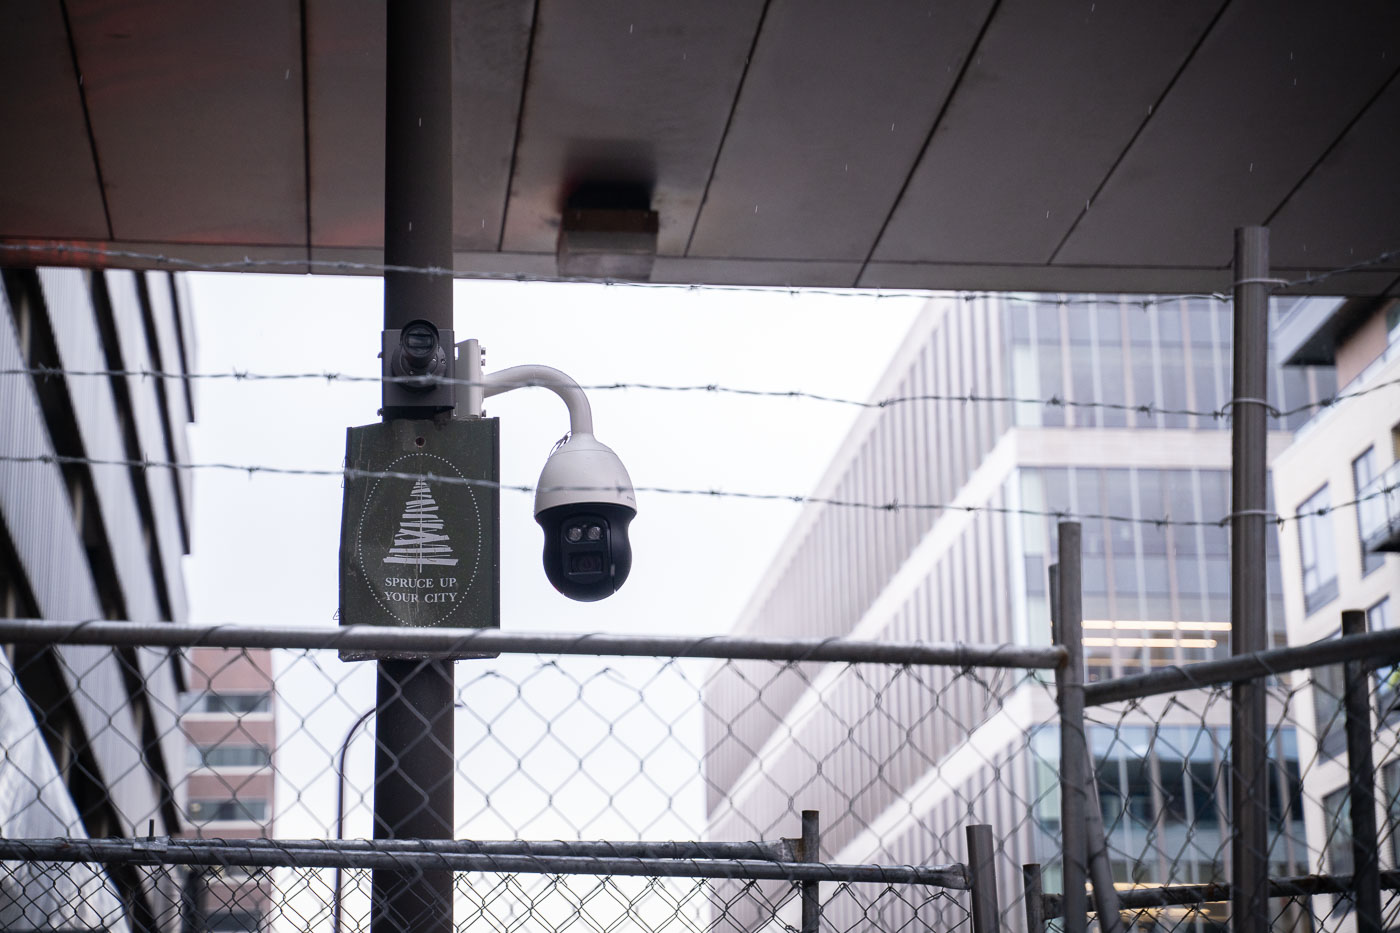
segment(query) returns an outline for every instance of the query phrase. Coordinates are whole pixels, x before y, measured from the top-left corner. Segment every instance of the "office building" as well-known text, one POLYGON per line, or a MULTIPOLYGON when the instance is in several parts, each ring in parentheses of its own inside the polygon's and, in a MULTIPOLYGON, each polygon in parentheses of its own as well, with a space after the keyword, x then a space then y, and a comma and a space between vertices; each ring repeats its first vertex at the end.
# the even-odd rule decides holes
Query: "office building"
MULTIPOLYGON (((240 839, 272 837, 275 777, 273 758, 276 737, 275 696, 269 650, 238 651, 198 647, 191 652, 190 690, 181 723, 188 741, 188 776, 184 787, 190 835, 199 838, 240 839)), ((271 913, 272 881, 270 871, 239 866, 219 866, 191 878, 188 896, 209 932, 263 930, 271 913)))
MULTIPOLYGON (((0 273, 0 591, 4 616, 69 620, 183 621, 187 613, 180 561, 190 546, 190 484, 187 472, 125 463, 186 461, 185 430, 194 413, 188 381, 116 374, 121 371, 187 373, 193 350, 188 301, 181 281, 164 272, 3 269, 0 273)), ((5 645, 0 659, 0 832, 7 837, 122 837, 175 834, 186 826, 178 786, 186 757, 178 720, 185 673, 166 651, 72 646, 5 645)), ((0 928, 8 930, 177 930, 181 922, 179 873, 160 868, 28 863, 7 864, 0 887, 0 928)))
MULTIPOLYGON (((1305 516, 1283 526, 1281 559, 1286 583, 1283 593, 1289 641, 1301 644, 1338 636, 1343 609, 1364 611, 1369 631, 1400 625, 1400 440, 1400 303, 1393 299, 1301 305, 1275 326, 1275 346, 1286 366, 1336 365, 1339 403, 1317 410, 1273 466, 1274 495, 1281 512, 1305 516)), ((1347 758, 1342 709, 1343 674, 1340 666, 1314 669, 1300 706, 1311 714, 1300 734, 1301 752, 1315 763, 1304 775, 1304 798, 1314 871, 1349 874, 1353 867, 1347 789, 1347 758)), ((1372 686, 1377 730, 1373 751, 1378 799, 1382 800, 1380 861, 1385 869, 1398 865, 1395 828, 1400 822, 1400 741, 1395 671, 1381 670, 1372 686)))
MULTIPOLYGON (((1090 681, 1221 656, 1229 651, 1228 532, 1216 522, 1229 512, 1231 352, 1231 308, 1210 298, 1067 297, 1009 296, 933 299, 900 347, 874 398, 937 397, 869 408, 860 417, 813 494, 846 502, 936 504, 947 508, 864 509, 814 504, 805 508, 734 628, 737 635, 1045 645, 1051 640, 1046 565, 1056 560, 1055 512, 1069 513, 1082 523, 1086 662, 1090 681)), ((802 808, 822 811, 824 857, 840 862, 947 863, 965 860, 964 826, 990 822, 1000 847, 999 875, 1006 923, 1021 929, 1020 864, 1045 862, 1047 890, 1058 890, 1058 730, 1050 678, 1016 672, 745 665, 717 667, 705 693, 709 833, 718 840, 788 836, 802 808)), ((1229 709, 1217 696, 1184 694, 1146 700, 1127 711, 1091 710, 1088 738, 1097 758, 1114 875, 1122 883, 1200 882, 1223 879, 1229 859, 1224 808, 1229 709)), ((1286 873, 1306 864, 1296 798, 1299 748, 1292 728, 1280 728, 1272 741, 1276 788, 1288 788, 1289 801, 1276 801, 1274 869, 1286 873)), ((1333 391, 1331 370, 1272 368, 1269 399, 1287 410, 1333 391)), ((1276 534, 1269 535, 1269 622, 1274 644, 1285 640, 1276 534)), ((1270 450, 1281 450, 1307 411, 1274 422, 1270 450)))

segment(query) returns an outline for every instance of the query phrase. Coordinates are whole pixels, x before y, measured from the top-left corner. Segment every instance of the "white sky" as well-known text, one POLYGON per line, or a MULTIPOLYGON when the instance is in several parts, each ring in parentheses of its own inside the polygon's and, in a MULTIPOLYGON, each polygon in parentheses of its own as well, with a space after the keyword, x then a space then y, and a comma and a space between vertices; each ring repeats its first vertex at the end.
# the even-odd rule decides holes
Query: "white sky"
MULTIPOLYGON (((458 715, 457 826, 475 838, 693 838, 703 817, 696 669, 679 666, 658 674, 656 661, 579 661, 607 674, 590 682, 588 701, 577 703, 578 666, 541 672, 533 658, 459 662, 458 683, 473 710, 458 715), (602 746, 616 710, 635 723, 616 749, 602 746), (625 780, 617 803, 599 795, 600 781, 625 780), (481 709, 508 710, 484 730, 481 709)), ((461 281, 455 285, 455 338, 478 337, 487 349, 487 371, 534 362, 561 368, 582 383, 713 384, 867 399, 924 301, 917 299, 461 281)), ((798 514, 798 504, 639 493, 632 574, 620 593, 596 604, 575 603, 555 593, 540 567, 541 538, 528 493, 501 492, 502 628, 566 632, 715 633, 730 629, 798 514)), ((291 477, 202 470, 195 475, 193 554, 186 561, 193 622, 334 625, 341 493, 339 477, 291 477)), ((614 390, 590 393, 597 437, 617 451, 637 485, 808 494, 859 413, 856 407, 802 400, 614 390)), ((191 274, 198 372, 335 372, 377 376, 383 284, 376 278, 191 274)), ((199 381, 191 443, 193 461, 339 469, 347 426, 377 421, 377 383, 217 381, 199 381)), ((276 836, 319 837, 331 833, 335 790, 332 756, 357 714, 373 704, 373 665, 279 652, 276 836)), ((502 418, 502 482, 533 485, 552 445, 568 429, 565 407, 546 389, 526 389, 488 400, 487 413, 502 418)), ((351 746, 348 837, 369 836, 370 741, 351 746)), ((325 892, 289 891, 284 923, 322 908, 325 892)))
MULTIPOLYGON (((487 371, 527 362, 557 366, 582 383, 641 382, 808 390, 841 397, 867 398, 922 303, 917 299, 695 291, 578 285, 459 281, 455 290, 457 340, 475 336, 487 347, 487 371)), ((552 591, 540 567, 541 538, 529 494, 502 491, 502 626, 514 630, 706 633, 728 630, 797 514, 797 504, 639 494, 632 576, 619 594, 595 604, 574 603, 552 591)), ((202 471, 196 475, 193 552, 186 565, 193 620, 331 625, 337 602, 336 576, 341 493, 339 480, 202 471)), ((638 485, 793 493, 810 493, 857 413, 856 408, 812 401, 616 390, 591 393, 596 435, 618 453, 638 485)), ((193 274, 191 278, 199 371, 378 373, 383 284, 376 278, 193 274)), ((379 387, 372 383, 204 381, 197 384, 196 421, 190 432, 194 461, 338 469, 343 459, 345 427, 377 421, 379 387)), ((526 389, 488 400, 487 413, 502 418, 502 481, 533 485, 552 445, 568 429, 565 408, 547 389, 526 389)))

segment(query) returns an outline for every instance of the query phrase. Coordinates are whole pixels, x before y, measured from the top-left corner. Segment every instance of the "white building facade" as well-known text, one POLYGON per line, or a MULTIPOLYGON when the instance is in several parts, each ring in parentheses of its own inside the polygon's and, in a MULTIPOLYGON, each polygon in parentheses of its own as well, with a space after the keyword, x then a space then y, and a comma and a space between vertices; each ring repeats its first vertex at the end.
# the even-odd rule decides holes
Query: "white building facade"
MULTIPOLYGON (((816 505, 805 508, 734 630, 746 635, 1031 644, 1050 643, 1046 566, 1055 560, 1055 512, 1070 513, 1082 523, 1085 641, 1090 681, 1228 654, 1228 532, 1214 522, 1229 513, 1230 432, 1222 411, 1231 392, 1230 306, 1207 299, 981 297, 931 300, 893 360, 875 398, 938 397, 870 408, 859 419, 813 495, 848 502, 946 507, 885 509, 816 505)), ((964 860, 963 826, 990 822, 1005 857, 999 867, 1004 906, 1018 902, 1021 863, 1045 861, 1048 890, 1058 890, 1058 734, 1050 679, 1018 672, 738 666, 718 670, 705 696, 709 832, 716 839, 780 836, 803 808, 822 811, 824 857, 840 862, 945 863, 964 860)), ((1185 696, 1147 701, 1131 713, 1093 712, 1090 726, 1116 879, 1148 883, 1222 881, 1230 857, 1223 837, 1229 704, 1185 696)), ((1275 784, 1290 799, 1277 802, 1275 861, 1279 873, 1298 872, 1307 861, 1296 803, 1298 748, 1292 728, 1274 733, 1275 784)), ((1270 398, 1284 410, 1332 392, 1330 369, 1275 369, 1270 374, 1270 398)), ((1285 641, 1276 536, 1270 536, 1270 618, 1275 644, 1285 641)), ((1282 450, 1306 411, 1276 423, 1270 450, 1282 450)), ((1005 916, 1018 929, 1019 905, 1005 916)))
MULTIPOLYGON (((1400 625, 1400 432, 1400 301, 1351 301, 1338 305, 1299 308, 1276 328, 1276 343, 1284 364, 1336 364, 1340 402, 1318 410, 1299 432, 1293 445, 1276 459, 1273 469, 1274 497, 1281 513, 1305 516, 1283 526, 1281 560, 1285 576, 1284 601, 1289 641, 1298 645, 1338 636, 1344 609, 1365 612, 1368 631, 1400 625)), ((1312 670, 1302 707, 1310 728, 1300 730, 1301 751, 1316 763, 1304 773, 1304 802, 1314 871, 1350 874, 1353 864, 1342 696, 1344 677, 1340 666, 1312 670)), ((1396 673, 1383 669, 1372 684, 1376 737, 1373 749, 1381 840, 1379 856, 1383 869, 1398 865, 1395 827, 1400 821, 1400 713, 1396 705, 1396 673)), ((1340 899, 1335 910, 1346 912, 1350 906, 1340 899)))

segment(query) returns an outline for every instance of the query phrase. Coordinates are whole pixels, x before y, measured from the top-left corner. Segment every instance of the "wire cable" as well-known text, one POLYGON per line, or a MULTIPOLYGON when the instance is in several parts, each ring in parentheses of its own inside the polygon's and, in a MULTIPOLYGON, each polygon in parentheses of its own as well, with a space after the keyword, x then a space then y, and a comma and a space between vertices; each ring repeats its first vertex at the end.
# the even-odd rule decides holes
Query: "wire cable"
MULTIPOLYGON (((941 293, 916 289, 811 288, 788 286, 754 286, 689 283, 660 283, 530 275, 517 273, 466 272, 444 267, 312 259, 255 259, 249 256, 236 260, 210 261, 159 253, 72 244, 0 243, 0 252, 19 254, 76 256, 99 260, 122 260, 154 264, 168 271, 234 271, 285 270, 337 273, 353 272, 382 275, 389 272, 472 280, 590 284, 664 290, 834 296, 883 299, 900 298, 926 299, 941 293)), ((1390 249, 1358 262, 1292 280, 1270 279, 1261 281, 1274 291, 1311 286, 1343 274, 1384 265, 1400 257, 1400 249, 1390 249)), ((1026 297, 1024 293, 979 291, 959 295, 967 301, 986 296, 1050 304, 1100 303, 1102 299, 1026 297)), ((1128 302, 1145 307, 1183 298, 1207 298, 1229 303, 1232 296, 1222 293, 1201 293, 1147 298, 1128 302)))
MULTIPOLYGON (((1139 516, 1076 512, 1063 509, 1029 509, 999 506, 889 501, 881 503, 799 494, 656 486, 634 486, 634 491, 665 495, 792 503, 894 513, 906 511, 982 512, 1009 515, 1103 521, 1164 527, 1227 527, 1233 518, 1261 514, 1277 525, 1320 516, 1400 491, 1399 482, 1353 499, 1322 508, 1285 515, 1251 510, 1227 514, 1217 519, 1175 519, 1168 516, 1153 518, 1139 516)), ((618 487, 601 485, 536 486, 424 472, 362 470, 349 467, 339 469, 282 467, 257 464, 237 464, 217 462, 192 463, 114 458, 110 459, 51 454, 0 454, 0 463, 106 466, 145 470, 162 469, 181 471, 226 471, 246 473, 251 477, 258 474, 351 479, 384 479, 423 480, 443 485, 461 485, 525 493, 571 491, 619 492, 618 487)))
MULTIPOLYGON (((582 389, 589 392, 628 390, 697 394, 722 394, 759 398, 805 400, 866 409, 880 409, 903 404, 956 402, 1025 405, 1084 410, 1098 409, 1150 416, 1166 415, 1218 419, 1228 418, 1231 406, 1244 402, 1263 405, 1269 417, 1282 420, 1309 410, 1326 408, 1400 384, 1400 377, 1358 390, 1341 393, 1282 410, 1263 400, 1232 400, 1215 409, 1168 408, 1150 403, 1136 403, 1083 401, 1052 396, 1043 398, 971 393, 919 393, 862 400, 802 390, 769 390, 714 384, 664 384, 640 382, 618 382, 583 385, 582 389)), ((234 370, 228 372, 182 373, 148 369, 136 370, 114 369, 74 370, 40 366, 35 367, 0 369, 0 376, 25 376, 37 379, 58 378, 148 378, 166 380, 198 380, 246 382, 277 381, 323 381, 327 383, 403 383, 481 387, 488 382, 432 376, 370 376, 334 372, 268 373, 234 370)), ((544 384, 535 380, 524 380, 512 385, 518 388, 544 384)))
MULTIPOLYGON (((20 244, 0 243, 0 252, 68 255, 98 260, 120 260, 153 265, 162 271, 256 272, 264 270, 338 274, 359 273, 370 275, 397 273, 470 280, 528 283, 573 284, 664 291, 707 292, 854 298, 866 300, 912 299, 922 301, 937 297, 971 301, 994 298, 1044 305, 1084 305, 1105 303, 1102 297, 1040 295, 1036 293, 1016 293, 981 291, 952 293, 921 289, 888 290, 853 287, 758 286, 692 283, 675 283, 533 275, 520 273, 466 272, 444 267, 361 262, 346 260, 291 259, 257 259, 247 256, 239 260, 208 261, 157 253, 69 244, 20 244)), ((1221 293, 1196 293, 1121 299, 1124 303, 1144 308, 1184 299, 1214 300, 1229 303, 1231 296, 1221 293)), ((98 268, 109 268, 106 262, 98 262, 98 268)))

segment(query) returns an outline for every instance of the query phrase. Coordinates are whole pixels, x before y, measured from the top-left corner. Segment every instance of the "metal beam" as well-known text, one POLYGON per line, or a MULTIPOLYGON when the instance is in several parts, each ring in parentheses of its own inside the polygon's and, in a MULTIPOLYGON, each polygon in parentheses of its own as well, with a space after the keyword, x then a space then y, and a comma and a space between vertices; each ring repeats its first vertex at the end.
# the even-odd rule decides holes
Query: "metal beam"
POLYGON ((1289 647, 1272 649, 1217 660, 1168 667, 1146 673, 1091 684, 1086 687, 1086 702, 1090 705, 1100 705, 1267 677, 1292 671, 1362 659, 1370 669, 1400 662, 1400 630, 1393 629, 1289 647))
POLYGON ((0 619, 0 643, 130 645, 173 647, 270 648, 314 650, 353 650, 453 655, 470 654, 541 654, 611 657, 651 657, 893 664, 1043 670, 1059 668, 1066 654, 1057 646, 1044 647, 860 641, 840 639, 760 639, 724 636, 632 636, 597 633, 541 633, 449 628, 388 628, 375 626, 325 627, 292 627, 235 625, 186 625, 128 622, 73 622, 31 619, 0 619))
POLYGON ((213 846, 189 845, 190 840, 161 837, 149 839, 0 838, 0 861, 12 861, 155 865, 231 865, 259 867, 385 869, 408 875, 460 872, 690 878, 919 885, 968 890, 967 869, 961 865, 934 867, 864 864, 833 864, 737 859, 615 858, 549 855, 499 855, 440 850, 430 844, 414 850, 365 850, 323 840, 276 840, 276 845, 249 845, 250 840, 220 840, 213 846))

